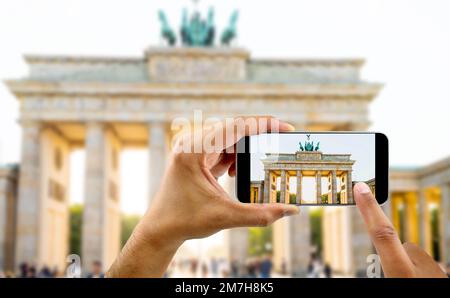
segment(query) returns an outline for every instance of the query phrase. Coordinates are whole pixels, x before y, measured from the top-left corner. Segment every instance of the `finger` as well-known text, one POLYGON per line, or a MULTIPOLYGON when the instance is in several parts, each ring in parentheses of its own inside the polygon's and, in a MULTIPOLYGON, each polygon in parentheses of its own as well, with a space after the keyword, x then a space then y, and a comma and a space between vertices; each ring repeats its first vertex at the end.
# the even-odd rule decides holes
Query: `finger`
POLYGON ((406 252, 410 258, 413 264, 417 266, 417 265, 433 259, 422 249, 416 245, 411 243, 404 243, 403 246, 406 252))
POLYGON ((368 187, 367 184, 359 182, 354 186, 354 193, 356 204, 364 220, 369 232, 370 237, 380 257, 384 272, 387 277, 407 277, 413 274, 414 268, 399 239, 396 232, 391 223, 384 213, 368 187))
MULTIPOLYGON (((210 172, 217 178, 221 176, 228 171, 230 167, 235 161, 235 155, 233 154, 228 154, 224 153, 219 156, 219 160, 214 162, 216 163, 211 167, 210 172)), ((205 163, 208 165, 208 162, 205 163)))
POLYGON ((404 243, 403 246, 410 259, 414 265, 415 269, 416 277, 422 278, 437 277, 447 277, 447 276, 440 267, 430 255, 426 253, 423 249, 414 244, 410 243, 404 243))
POLYGON ((236 176, 236 163, 232 163, 230 166, 229 170, 228 168, 228 173, 230 177, 232 177, 236 176))
POLYGON ((256 226, 264 227, 283 217, 288 216, 294 215, 299 213, 299 209, 296 205, 276 204, 251 204, 235 202, 230 202, 230 215, 231 217, 229 222, 231 223, 233 227, 256 226))

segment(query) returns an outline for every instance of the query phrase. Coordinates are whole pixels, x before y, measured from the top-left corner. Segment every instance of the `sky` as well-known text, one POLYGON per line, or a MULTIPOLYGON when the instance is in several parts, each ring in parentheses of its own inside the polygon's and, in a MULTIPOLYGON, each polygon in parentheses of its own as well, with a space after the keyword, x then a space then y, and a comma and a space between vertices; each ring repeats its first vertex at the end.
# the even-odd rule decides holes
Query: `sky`
MULTIPOLYGON (((198 8, 205 11, 210 5, 216 8, 216 25, 223 29, 233 9, 240 9, 237 45, 249 50, 253 58, 364 58, 366 63, 362 70, 362 79, 384 84, 383 90, 370 106, 370 130, 384 132, 390 140, 390 165, 405 166, 416 166, 425 165, 450 155, 449 118, 450 82, 450 1, 425 0, 417 1, 411 0, 365 1, 355 0, 273 1, 201 0, 198 8)), ((110 0, 43 0, 37 1, 15 0, 1 0, 0 5, 0 79, 25 77, 27 73, 27 68, 22 58, 24 54, 46 54, 116 56, 129 56, 140 57, 148 46, 161 44, 157 9, 161 8, 165 10, 172 26, 178 26, 182 7, 193 8, 190 0, 151 1, 147 0, 120 1, 110 0)), ((122 154, 122 167, 134 175, 123 174, 122 193, 122 209, 129 213, 142 213, 147 200, 146 187, 146 151, 134 152, 130 151, 122 154)), ((18 123, 18 102, 0 82, 0 163, 17 162, 20 158, 20 144, 21 132, 18 123)), ((79 167, 71 167, 76 176, 71 183, 73 201, 81 200, 82 194, 83 152, 75 152, 72 158, 79 167)))

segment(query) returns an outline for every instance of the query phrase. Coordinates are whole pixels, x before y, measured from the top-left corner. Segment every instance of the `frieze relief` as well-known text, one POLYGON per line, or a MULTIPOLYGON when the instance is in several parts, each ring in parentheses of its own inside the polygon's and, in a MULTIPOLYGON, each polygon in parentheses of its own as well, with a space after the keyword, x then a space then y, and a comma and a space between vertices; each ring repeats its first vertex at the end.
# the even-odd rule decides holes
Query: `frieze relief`
POLYGON ((242 59, 230 58, 224 58, 220 57, 216 58, 195 58, 169 57, 152 57, 149 62, 149 73, 151 80, 156 81, 185 82, 195 82, 199 81, 218 82, 241 81, 245 79, 245 63, 243 63, 242 59))
POLYGON ((352 165, 350 164, 346 165, 346 164, 342 165, 336 164, 319 164, 317 163, 305 164, 285 163, 287 164, 280 163, 276 163, 278 164, 265 164, 264 166, 264 170, 284 170, 282 169, 291 170, 320 170, 327 171, 331 170, 344 171, 351 171, 352 169, 352 165))

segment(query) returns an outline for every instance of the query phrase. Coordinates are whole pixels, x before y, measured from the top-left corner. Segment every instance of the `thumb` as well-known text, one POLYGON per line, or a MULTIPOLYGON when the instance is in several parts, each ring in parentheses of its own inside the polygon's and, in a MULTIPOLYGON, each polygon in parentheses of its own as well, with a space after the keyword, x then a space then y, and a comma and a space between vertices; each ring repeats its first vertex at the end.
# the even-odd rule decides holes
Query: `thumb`
POLYGON ((242 227, 249 226, 258 226, 262 227, 267 226, 271 224, 275 221, 283 217, 288 216, 294 215, 298 214, 300 210, 297 206, 279 203, 261 204, 257 204, 243 203, 233 202, 233 215, 234 219, 233 222, 236 227, 238 226, 242 227))

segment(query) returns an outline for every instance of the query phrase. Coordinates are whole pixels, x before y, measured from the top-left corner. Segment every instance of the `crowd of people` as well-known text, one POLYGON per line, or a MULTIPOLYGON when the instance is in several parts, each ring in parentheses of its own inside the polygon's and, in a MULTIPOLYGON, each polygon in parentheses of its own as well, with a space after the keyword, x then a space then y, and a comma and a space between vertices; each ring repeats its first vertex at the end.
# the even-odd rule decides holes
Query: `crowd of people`
POLYGON ((244 263, 233 260, 230 261, 225 258, 217 258, 213 257, 206 260, 200 260, 196 258, 190 258, 174 260, 169 267, 169 268, 165 275, 167 277, 233 277, 231 278, 240 277, 256 278, 261 277, 271 277, 273 264, 271 258, 267 256, 255 257, 249 259, 244 263))
MULTIPOLYGON (((265 256, 248 258, 244 263, 234 260, 229 261, 225 258, 217 258, 213 257, 206 260, 201 260, 197 258, 189 258, 172 261, 164 277, 182 277, 186 278, 195 277, 201 277, 205 278, 212 277, 228 277, 235 278, 239 277, 254 278, 288 277, 285 261, 281 266, 281 271, 273 273, 273 262, 271 257, 267 255, 265 256)), ((40 268, 26 263, 21 263, 17 272, 8 271, 4 272, 0 271, 0 278, 51 278, 66 277, 66 272, 58 270, 56 267, 51 268, 45 265, 40 268)), ((327 264, 323 265, 321 259, 312 254, 307 271, 307 277, 331 277, 331 269, 327 264)), ((88 278, 102 278, 104 275, 101 262, 95 261, 92 265, 91 270, 82 277, 88 278)))
MULTIPOLYGON (((199 260, 195 258, 190 258, 172 261, 171 265, 165 275, 167 277, 229 277, 234 278, 238 277, 249 278, 291 277, 287 269, 286 262, 282 262, 280 270, 275 273, 273 269, 274 265, 271 257, 267 254, 266 256, 254 257, 248 259, 243 263, 236 260, 229 261, 224 258, 212 258, 208 260, 199 260)), ((314 278, 323 277, 332 277, 332 269, 328 264, 324 264, 319 257, 312 253, 306 272, 305 270, 292 270, 296 272, 304 271, 303 276, 314 278)))
POLYGON ((59 271, 55 266, 55 268, 51 268, 45 265, 38 269, 36 266, 25 263, 20 264, 18 272, 8 271, 4 272, 0 271, 0 277, 3 278, 16 278, 14 277, 21 278, 49 278, 64 277, 64 273, 59 271))
MULTIPOLYGON (((236 260, 229 260, 225 258, 212 258, 204 260, 196 258, 190 258, 173 260, 164 277, 187 278, 193 278, 197 277, 202 278, 259 278, 282 277, 289 277, 287 267, 285 261, 281 265, 281 270, 275 273, 273 269, 273 262, 270 256, 263 256, 249 258, 243 263, 236 260)), ((8 271, 4 272, 0 271, 0 278, 57 278, 66 277, 66 272, 58 270, 56 267, 51 268, 45 265, 38 269, 36 266, 25 263, 21 263, 17 272, 8 271)), ((303 276, 310 278, 329 278, 333 277, 332 267, 322 261, 320 257, 315 254, 311 254, 309 262, 305 272, 303 276)), ((82 276, 88 278, 104 278, 101 262, 96 261, 92 263, 90 271, 82 276)), ((450 266, 447 266, 447 273, 450 277, 450 266)))
POLYGON ((331 266, 327 263, 323 263, 322 259, 315 254, 311 254, 311 256, 307 269, 307 276, 305 277, 314 278, 320 278, 322 277, 327 278, 331 278, 332 276, 332 270, 331 266))
MULTIPOLYGON (((56 267, 50 268, 49 266, 45 265, 40 268, 34 265, 24 262, 20 264, 17 272, 9 271, 0 271, 0 278, 58 278, 67 277, 66 272, 60 270, 56 267)), ((102 271, 102 264, 98 261, 94 261, 90 271, 82 277, 91 278, 100 278, 104 277, 104 273, 102 271)))

